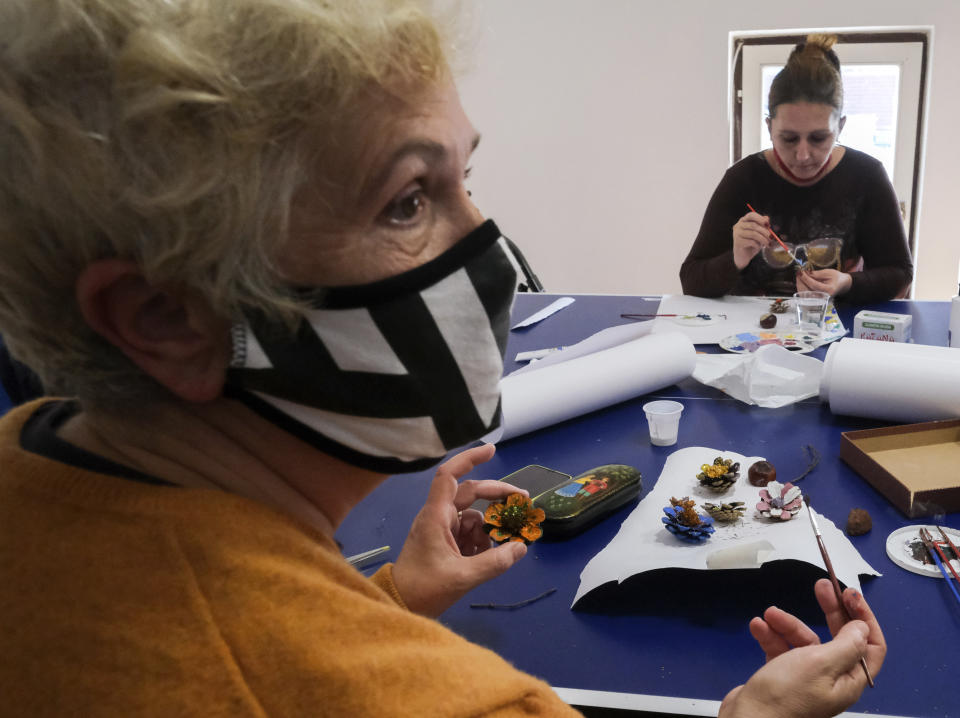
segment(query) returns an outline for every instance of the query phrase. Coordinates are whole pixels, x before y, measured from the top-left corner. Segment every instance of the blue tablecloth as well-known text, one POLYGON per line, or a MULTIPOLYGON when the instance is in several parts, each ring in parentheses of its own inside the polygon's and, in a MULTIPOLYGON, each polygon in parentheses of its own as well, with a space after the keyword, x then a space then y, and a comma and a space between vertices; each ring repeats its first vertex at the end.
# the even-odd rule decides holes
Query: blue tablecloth
MULTIPOLYGON (((747 631, 747 620, 772 602, 817 619, 812 593, 813 572, 758 571, 709 581, 690 581, 681 571, 611 593, 603 604, 572 612, 570 606, 583 566, 610 541, 635 504, 631 504, 571 541, 533 544, 525 560, 499 578, 481 586, 441 616, 442 622, 458 633, 501 654, 519 668, 539 676, 557 687, 718 700, 760 666, 764 658, 747 631), (471 603, 509 603, 532 597, 554 586, 558 591, 541 601, 512 612, 470 608, 471 603)), ((881 426, 883 422, 835 416, 815 399, 774 410, 747 406, 690 379, 650 396, 678 398, 686 404, 676 447, 652 447, 641 407, 648 395, 502 443, 494 459, 476 471, 475 478, 498 478, 528 464, 540 464, 572 474, 605 463, 625 463, 638 467, 644 475, 644 494, 653 486, 668 455, 679 447, 700 446, 766 457, 776 465, 781 481, 797 475, 807 466, 800 447, 812 443, 823 457, 819 467, 801 484, 820 512, 842 528, 851 507, 867 508, 873 519, 873 532, 850 540, 883 577, 864 580, 863 591, 884 628, 890 651, 874 690, 868 689, 853 710, 910 716, 960 715, 960 706, 952 682, 960 672, 960 610, 943 582, 903 571, 885 556, 885 538, 895 529, 927 520, 909 520, 838 458, 841 431, 881 426)), ((347 555, 390 543, 389 561, 397 555, 412 519, 425 499, 433 472, 389 478, 352 513, 337 534, 347 555)), ((506 371, 516 368, 511 358, 519 351, 574 343, 605 327, 625 323, 620 313, 655 313, 659 297, 578 296, 574 304, 535 326, 511 333, 506 371)), ((945 345, 949 305, 945 302, 888 302, 870 308, 913 314, 913 335, 917 343, 945 345)), ((557 298, 551 295, 520 295, 514 315, 522 318, 557 298)), ((843 324, 852 329, 854 308, 840 308, 843 324)), ((960 513, 938 518, 940 523, 960 528, 960 513)), ((825 625, 813 626, 826 637, 825 625)), ((823 358, 823 347, 813 355, 823 358)))

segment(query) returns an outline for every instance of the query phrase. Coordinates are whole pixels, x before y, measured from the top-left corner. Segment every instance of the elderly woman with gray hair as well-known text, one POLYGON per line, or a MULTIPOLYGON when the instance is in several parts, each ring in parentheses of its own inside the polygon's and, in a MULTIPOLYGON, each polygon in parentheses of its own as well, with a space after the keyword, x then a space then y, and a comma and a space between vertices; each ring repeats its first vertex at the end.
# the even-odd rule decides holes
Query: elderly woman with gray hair
MULTIPOLYGON (((462 111, 451 77, 442 25, 414 0, 9 0, 0 31, 0 326, 13 353, 36 370, 53 396, 20 406, 0 421, 0 656, 0 690, 6 707, 21 715, 226 716, 383 715, 560 715, 572 712, 546 685, 432 620, 472 587, 508 569, 526 553, 521 542, 492 548, 472 502, 503 497, 512 487, 460 478, 494 454, 491 445, 460 452, 441 466, 399 558, 367 580, 343 560, 332 535, 347 513, 389 474, 425 469, 497 425, 503 350, 516 277, 498 229, 475 208, 463 183, 479 136, 462 111)), ((858 620, 840 628, 840 606, 828 591, 817 591, 837 639, 823 646, 797 619, 773 610, 752 628, 772 661, 724 702, 725 715, 825 715, 849 705, 863 688, 857 658, 865 653, 874 673, 883 661, 882 635, 862 597, 847 592, 847 607, 858 620)))

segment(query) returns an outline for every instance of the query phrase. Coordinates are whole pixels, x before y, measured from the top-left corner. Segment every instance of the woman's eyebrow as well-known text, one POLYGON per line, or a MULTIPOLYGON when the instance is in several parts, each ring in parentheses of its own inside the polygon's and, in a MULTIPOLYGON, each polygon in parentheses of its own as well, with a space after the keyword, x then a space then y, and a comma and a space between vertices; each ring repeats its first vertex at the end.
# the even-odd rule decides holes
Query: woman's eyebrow
MULTIPOLYGON (((441 163, 449 157, 451 153, 445 145, 434 140, 417 138, 407 141, 394 150, 382 166, 365 184, 364 195, 369 196, 373 193, 378 193, 389 180, 394 168, 407 157, 413 155, 422 158, 427 165, 432 165, 441 163)), ((471 142, 470 155, 476 149, 482 136, 475 134, 471 142)))
POLYGON ((448 155, 447 150, 442 144, 432 140, 424 139, 414 139, 404 143, 394 150, 382 164, 380 168, 364 183, 364 195, 368 196, 372 193, 378 193, 389 180, 396 166, 409 156, 414 155, 422 158, 427 165, 432 165, 444 159, 448 155))

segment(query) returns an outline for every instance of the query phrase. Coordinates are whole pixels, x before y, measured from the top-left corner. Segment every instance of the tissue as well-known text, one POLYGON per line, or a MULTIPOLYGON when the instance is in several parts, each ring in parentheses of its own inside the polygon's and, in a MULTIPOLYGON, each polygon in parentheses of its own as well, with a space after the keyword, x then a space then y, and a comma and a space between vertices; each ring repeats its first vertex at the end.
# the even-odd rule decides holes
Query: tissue
POLYGON ((698 355, 693 377, 702 383, 719 389, 732 397, 749 404, 769 408, 777 408, 819 395, 824 363, 812 357, 796 354, 778 345, 766 345, 751 354, 739 355, 724 355, 704 354, 698 355))

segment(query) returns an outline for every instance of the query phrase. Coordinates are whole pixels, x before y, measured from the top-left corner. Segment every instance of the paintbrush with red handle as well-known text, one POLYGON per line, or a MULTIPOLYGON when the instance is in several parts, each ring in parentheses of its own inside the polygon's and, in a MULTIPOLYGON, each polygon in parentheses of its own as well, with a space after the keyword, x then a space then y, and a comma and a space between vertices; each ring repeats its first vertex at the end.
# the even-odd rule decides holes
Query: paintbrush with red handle
MULTIPOLYGON (((922 526, 919 531, 920 538, 928 552, 934 561, 957 600, 960 604, 960 593, 944 567, 944 564, 950 565, 938 544, 932 540, 932 535, 922 526)), ((950 569, 953 570, 951 565, 950 569)))
MULTIPOLYGON (((781 246, 787 253, 795 263, 802 266, 802 262, 791 252, 787 246, 773 230, 768 227, 768 230, 770 234, 781 246)), ((750 211, 760 215, 760 213, 747 202, 747 206, 750 211)))

